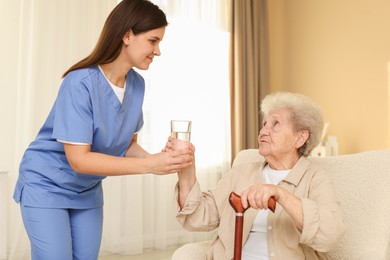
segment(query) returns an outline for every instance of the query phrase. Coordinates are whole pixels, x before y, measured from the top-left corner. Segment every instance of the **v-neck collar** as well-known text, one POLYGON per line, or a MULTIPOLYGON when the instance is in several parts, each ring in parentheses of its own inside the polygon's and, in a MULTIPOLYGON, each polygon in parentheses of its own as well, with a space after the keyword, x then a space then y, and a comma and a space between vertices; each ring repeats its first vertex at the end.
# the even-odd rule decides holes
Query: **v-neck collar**
POLYGON ((132 92, 133 75, 133 71, 132 69, 127 73, 126 78, 126 89, 124 95, 124 97, 122 103, 119 100, 111 86, 110 83, 104 74, 99 68, 97 65, 96 68, 99 72, 102 79, 101 81, 104 86, 105 94, 106 94, 109 101, 112 105, 116 112, 122 112, 131 98, 132 92))

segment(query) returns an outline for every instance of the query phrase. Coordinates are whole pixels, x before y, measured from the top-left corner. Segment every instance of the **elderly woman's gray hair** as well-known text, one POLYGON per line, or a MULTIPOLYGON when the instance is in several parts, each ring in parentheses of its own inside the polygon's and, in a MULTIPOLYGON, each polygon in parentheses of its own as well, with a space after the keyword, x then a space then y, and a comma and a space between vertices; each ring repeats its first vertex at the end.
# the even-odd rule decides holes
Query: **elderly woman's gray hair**
POLYGON ((269 113, 278 109, 284 109, 289 110, 295 130, 299 131, 302 130, 307 130, 309 133, 309 137, 306 142, 298 151, 301 156, 308 156, 313 149, 318 145, 321 140, 322 133, 324 125, 323 120, 322 112, 318 105, 306 96, 300 94, 287 92, 279 92, 265 96, 261 104, 261 113, 264 115, 268 115, 269 113))

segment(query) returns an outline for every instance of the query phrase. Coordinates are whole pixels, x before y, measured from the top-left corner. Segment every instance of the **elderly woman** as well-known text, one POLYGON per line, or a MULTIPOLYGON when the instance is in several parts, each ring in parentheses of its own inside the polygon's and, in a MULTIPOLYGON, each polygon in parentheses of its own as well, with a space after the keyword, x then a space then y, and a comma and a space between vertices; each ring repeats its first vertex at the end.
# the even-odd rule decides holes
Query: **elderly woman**
POLYGON ((234 246, 235 212, 228 202, 229 195, 233 191, 241 195, 242 207, 251 207, 246 211, 244 221, 242 258, 247 260, 256 259, 327 259, 326 254, 338 241, 344 232, 345 226, 339 202, 336 197, 334 185, 325 171, 311 164, 306 158, 314 147, 320 142, 323 126, 322 112, 317 105, 303 95, 283 92, 269 95, 262 101, 261 109, 264 119, 263 126, 258 136, 259 152, 266 160, 262 163, 248 163, 235 167, 223 177, 214 189, 202 193, 196 178, 195 165, 190 166, 178 173, 179 180, 175 192, 180 209, 176 217, 184 228, 191 231, 206 231, 219 228, 211 241, 207 253, 207 259, 232 259, 234 246), (269 211, 267 202, 272 195, 277 203, 275 214, 269 211))

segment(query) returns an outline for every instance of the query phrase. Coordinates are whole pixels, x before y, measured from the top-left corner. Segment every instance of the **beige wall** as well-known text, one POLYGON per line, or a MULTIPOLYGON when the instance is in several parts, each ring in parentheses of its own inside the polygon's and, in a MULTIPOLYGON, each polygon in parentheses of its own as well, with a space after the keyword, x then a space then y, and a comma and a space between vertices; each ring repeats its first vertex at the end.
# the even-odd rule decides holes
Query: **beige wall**
POLYGON ((328 135, 336 135, 339 141, 340 153, 345 154, 377 149, 390 149, 390 87, 389 83, 390 41, 390 1, 386 0, 281 0, 269 0, 270 44, 270 53, 271 88, 273 92, 279 90, 286 91, 299 92, 307 95, 320 104, 323 109, 325 118, 330 124, 328 131, 328 135))

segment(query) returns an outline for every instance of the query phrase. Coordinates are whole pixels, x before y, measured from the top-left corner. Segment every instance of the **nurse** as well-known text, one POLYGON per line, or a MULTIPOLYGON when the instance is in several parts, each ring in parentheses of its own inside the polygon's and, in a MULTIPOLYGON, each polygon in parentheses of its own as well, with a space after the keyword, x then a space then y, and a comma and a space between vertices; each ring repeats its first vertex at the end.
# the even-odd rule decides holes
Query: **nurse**
POLYGON ((102 180, 107 176, 113 176, 150 173, 159 174, 167 174, 174 173, 190 165, 192 160, 192 152, 188 150, 176 151, 165 151, 155 154, 149 154, 137 142, 137 134, 143 126, 142 107, 145 87, 144 80, 133 68, 147 70, 154 57, 160 55, 159 43, 163 38, 167 22, 165 14, 154 4, 146 0, 123 0, 114 9, 107 18, 99 39, 91 54, 74 65, 66 71, 56 100, 44 124, 35 139, 26 150, 20 165, 19 177, 14 192, 14 199, 20 204, 24 225, 30 240, 32 259, 41 260, 69 260, 73 259, 92 260, 98 259, 102 232, 103 210, 102 180))

